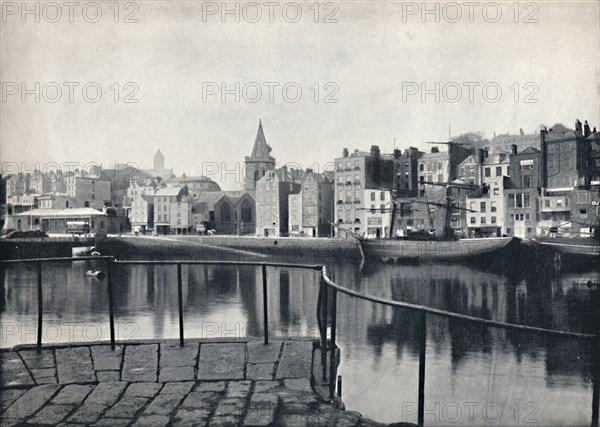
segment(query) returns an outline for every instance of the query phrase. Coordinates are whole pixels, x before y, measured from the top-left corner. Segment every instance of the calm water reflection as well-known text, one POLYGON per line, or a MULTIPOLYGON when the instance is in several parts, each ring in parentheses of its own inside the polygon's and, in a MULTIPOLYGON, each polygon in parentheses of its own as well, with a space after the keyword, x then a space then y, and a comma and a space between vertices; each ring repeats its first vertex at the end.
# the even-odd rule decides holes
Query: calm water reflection
MULTIPOLYGON (((539 425, 589 424, 591 413, 591 380, 588 345, 580 340, 546 339, 526 334, 489 328, 474 328, 459 322, 429 317, 427 336, 426 417, 427 424, 524 425, 537 421, 539 425)), ((361 273, 356 266, 337 263, 329 267, 336 282, 365 293, 431 306, 490 319, 581 332, 591 332, 598 323, 599 291, 584 285, 589 281, 600 283, 599 273, 560 275, 532 271, 515 278, 470 269, 463 266, 402 266, 376 265, 361 273)), ((342 355, 343 399, 347 406, 381 422, 405 421, 416 422, 418 347, 418 319, 409 312, 340 296, 338 304, 338 334, 342 355)), ((261 271, 252 267, 202 266, 183 266, 183 279, 186 337, 221 337, 262 336, 262 318, 261 271)), ((108 338, 106 282, 86 277, 84 272, 95 267, 94 263, 56 264, 44 266, 44 342, 91 341, 108 338)), ((176 338, 178 333, 176 270, 174 266, 118 266, 115 275, 117 338, 176 338)), ((269 268, 269 310, 272 336, 317 336, 315 313, 319 273, 305 270, 269 268)), ((2 312, 2 347, 35 342, 35 322, 37 311, 35 270, 11 265, 5 272, 0 303, 2 312)))

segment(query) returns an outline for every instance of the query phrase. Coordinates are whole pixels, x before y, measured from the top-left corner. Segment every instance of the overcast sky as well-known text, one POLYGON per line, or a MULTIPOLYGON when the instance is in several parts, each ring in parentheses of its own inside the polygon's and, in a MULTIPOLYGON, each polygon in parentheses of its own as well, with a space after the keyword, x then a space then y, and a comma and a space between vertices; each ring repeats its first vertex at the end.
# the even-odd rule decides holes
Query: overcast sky
MULTIPOLYGON (((429 3, 431 9, 439 7, 439 24, 434 14, 421 16, 421 3, 363 1, 320 3, 316 20, 314 2, 298 2, 303 13, 295 23, 296 4, 276 3, 271 23, 268 4, 258 3, 259 8, 240 3, 240 23, 234 15, 220 16, 221 3, 186 1, 140 1, 126 7, 122 1, 117 24, 111 2, 101 2, 102 15, 96 23, 86 22, 79 5, 69 23, 69 9, 63 5, 61 20, 52 24, 57 10, 40 8, 40 21, 4 5, 1 33, 1 79, 4 87, 1 108, 1 163, 24 162, 31 169, 34 163, 97 162, 107 167, 118 161, 151 168, 152 156, 159 147, 166 157, 166 166, 189 175, 215 170, 207 161, 233 169, 251 152, 259 117, 277 163, 297 162, 303 167, 322 166, 340 155, 343 147, 367 150, 374 143, 387 153, 395 146, 429 148, 424 141, 446 140, 450 124, 454 135, 477 130, 489 137, 496 133, 538 132, 539 125, 560 122, 572 127, 576 119, 587 119, 592 127, 600 124, 599 1, 565 2, 498 3, 499 9, 482 2, 472 10, 463 3, 429 3), (95 104, 84 99, 81 88, 87 83, 99 84, 103 94, 95 104), (21 100, 21 82, 31 89, 40 82, 40 103, 32 94, 21 100), (421 84, 434 91, 439 82, 440 103, 431 92, 422 103, 421 84), (134 91, 137 84, 136 103, 123 103, 123 98, 134 91), (79 83, 70 102, 66 82, 79 83), (232 90, 222 103, 220 83, 232 90), (49 102, 58 97, 51 81, 63 87, 57 102, 49 102), (138 23, 121 22, 131 12, 138 23), (239 102, 235 102, 235 83, 240 83, 239 102), (119 87, 119 102, 114 103, 115 81, 119 87), (255 23, 251 23, 259 9, 263 16, 255 23), (303 92, 294 103, 298 86, 303 92), (255 92, 256 85, 263 89, 260 97, 255 92), (270 100, 268 81, 274 89, 270 100), (456 87, 463 88, 458 100, 456 87), (495 22, 498 9, 503 15, 495 22)), ((234 190, 239 186, 229 177, 223 187, 234 190)), ((88 7, 85 17, 94 21, 96 11, 88 7)), ((88 86, 88 99, 95 98, 95 86, 88 86)))

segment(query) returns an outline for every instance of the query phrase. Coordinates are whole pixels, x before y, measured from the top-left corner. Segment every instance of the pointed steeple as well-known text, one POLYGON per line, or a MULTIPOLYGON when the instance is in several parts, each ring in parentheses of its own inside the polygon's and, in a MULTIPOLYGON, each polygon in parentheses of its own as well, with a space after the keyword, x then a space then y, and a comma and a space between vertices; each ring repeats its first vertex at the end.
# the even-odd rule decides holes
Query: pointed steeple
POLYGON ((259 118, 259 125, 253 148, 250 158, 256 160, 260 159, 267 160, 273 160, 269 153, 271 152, 271 147, 267 144, 262 125, 262 122, 259 118))

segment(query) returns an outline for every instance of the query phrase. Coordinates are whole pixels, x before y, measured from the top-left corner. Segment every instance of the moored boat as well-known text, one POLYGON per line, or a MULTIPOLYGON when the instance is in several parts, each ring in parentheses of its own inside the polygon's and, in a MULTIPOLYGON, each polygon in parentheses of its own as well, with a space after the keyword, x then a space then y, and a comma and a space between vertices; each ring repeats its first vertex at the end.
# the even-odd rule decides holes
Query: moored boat
POLYGON ((567 263, 590 263, 597 268, 597 264, 600 259, 600 242, 593 238, 549 237, 537 237, 534 240, 542 250, 546 250, 553 253, 556 261, 560 261, 562 264, 567 263))
POLYGON ((486 263, 509 258, 520 240, 515 237, 494 237, 490 238, 480 238, 462 239, 446 241, 442 240, 429 240, 417 241, 413 240, 375 239, 364 239, 360 241, 365 258, 377 258, 384 261, 407 262, 444 261, 451 261, 475 263, 486 263))

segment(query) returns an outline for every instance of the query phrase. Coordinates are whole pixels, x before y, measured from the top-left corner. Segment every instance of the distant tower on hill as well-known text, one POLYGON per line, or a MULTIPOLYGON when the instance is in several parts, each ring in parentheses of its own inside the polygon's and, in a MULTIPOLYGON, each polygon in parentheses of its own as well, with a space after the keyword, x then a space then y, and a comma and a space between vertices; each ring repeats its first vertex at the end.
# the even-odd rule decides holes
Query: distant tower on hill
POLYGON ((160 150, 159 148, 155 154, 153 158, 154 164, 154 168, 155 170, 164 169, 165 160, 164 156, 160 150))

